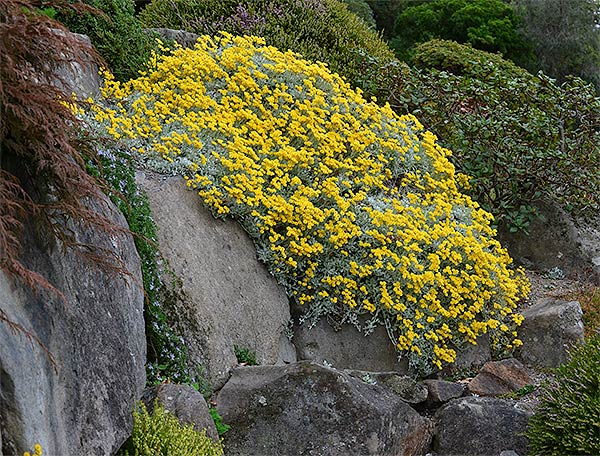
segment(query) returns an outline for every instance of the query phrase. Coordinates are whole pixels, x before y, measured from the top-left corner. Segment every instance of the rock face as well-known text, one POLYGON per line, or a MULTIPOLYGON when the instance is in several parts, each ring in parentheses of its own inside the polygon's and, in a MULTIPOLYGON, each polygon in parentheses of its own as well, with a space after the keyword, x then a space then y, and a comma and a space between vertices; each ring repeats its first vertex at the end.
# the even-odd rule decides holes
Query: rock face
MULTIPOLYGON (((99 67, 95 61, 88 55, 78 55, 82 62, 69 61, 71 62, 64 62, 57 72, 58 79, 55 84, 68 95, 74 93, 79 100, 83 100, 89 97, 94 97, 99 93, 100 85, 99 67)), ((88 36, 55 29, 54 31, 57 35, 62 36, 68 35, 78 40, 87 48, 92 49, 92 45, 88 36)))
POLYGON ((496 396, 516 391, 530 384, 532 381, 524 366, 518 360, 511 358, 495 362, 487 362, 479 373, 468 385, 469 392, 481 396, 496 396))
MULTIPOLYGON (((89 227, 69 226, 77 242, 112 250, 125 264, 133 277, 124 277, 105 271, 80 255, 67 250, 29 221, 23 242, 22 261, 27 267, 48 279, 65 296, 65 302, 54 293, 39 290, 36 296, 28 287, 0 273, 0 306, 7 317, 41 342, 53 356, 55 367, 38 343, 27 337, 23 331, 14 331, 4 322, 0 322, 0 430, 3 455, 20 455, 33 448, 34 443, 41 443, 45 455, 85 454, 103 456, 115 452, 131 432, 132 421, 131 412, 144 387, 146 347, 143 312, 144 301, 139 259, 131 236, 125 233, 110 235, 89 227)), ((112 210, 112 217, 120 226, 126 226, 125 220, 110 203, 106 202, 112 210)), ((94 203, 95 209, 103 209, 94 203)))
POLYGON ((334 328, 325 319, 321 319, 312 329, 306 324, 295 326, 293 342, 296 347, 298 359, 314 361, 321 364, 325 362, 337 368, 344 369, 351 369, 367 371, 394 371, 402 373, 408 373, 407 363, 398 362, 398 355, 384 328, 380 326, 367 336, 361 333, 353 325, 344 325, 334 328))
POLYGON ((182 330, 188 351, 188 357, 193 364, 204 365, 214 387, 222 386, 228 378, 228 372, 237 362, 234 352, 234 345, 254 351, 259 364, 271 364, 295 361, 295 352, 285 334, 286 326, 290 318, 288 299, 284 291, 257 259, 254 245, 240 226, 232 220, 218 220, 202 205, 199 196, 187 189, 183 179, 138 172, 138 182, 147 193, 154 218, 159 230, 158 234, 161 251, 176 275, 181 279, 181 292, 183 299, 171 313, 181 319, 177 327, 182 330))
POLYGON ((579 303, 575 301, 570 302, 551 300, 545 300, 523 311, 524 321, 519 330, 519 338, 524 342, 518 355, 524 363, 544 367, 556 367, 568 360, 568 348, 573 345, 582 342, 584 338, 584 331, 582 319, 582 311, 579 303))
POLYGON ((478 455, 485 456, 497 455, 506 450, 512 450, 521 455, 527 454, 527 441, 521 434, 526 430, 528 419, 533 413, 529 410, 517 408, 515 401, 503 399, 476 397, 466 397, 453 400, 437 411, 435 418, 435 429, 433 445, 434 451, 441 456, 448 455, 474 456, 478 455))
POLYGON ((165 409, 177 417, 181 424, 192 424, 197 431, 201 431, 206 428, 206 434, 215 441, 219 438, 215 424, 209 412, 208 407, 204 398, 200 393, 193 388, 187 385, 167 384, 162 384, 155 387, 145 390, 142 399, 149 413, 154 409, 154 405, 156 400, 163 405, 165 409))
POLYGON ((337 370, 308 362, 300 362, 286 366, 274 366, 240 367, 234 370, 231 378, 218 395, 218 411, 232 428, 224 436, 228 455, 290 455, 294 454, 339 456, 358 455, 420 455, 426 453, 430 440, 430 426, 428 420, 421 417, 398 397, 378 385, 370 385, 337 370))
POLYGON ((529 269, 540 270, 552 270, 557 268, 569 277, 590 278, 600 281, 600 232, 597 227, 600 226, 597 219, 591 222, 574 218, 556 205, 550 204, 543 204, 537 208, 543 217, 533 221, 528 229, 529 235, 521 232, 511 233, 506 230, 502 230, 498 233, 500 241, 507 247, 511 256, 519 263, 529 269), (581 277, 583 270, 587 276, 581 277))
POLYGON ((192 48, 199 37, 199 35, 182 30, 176 30, 165 28, 150 28, 145 30, 158 34, 162 39, 174 41, 179 44, 184 48, 192 48))

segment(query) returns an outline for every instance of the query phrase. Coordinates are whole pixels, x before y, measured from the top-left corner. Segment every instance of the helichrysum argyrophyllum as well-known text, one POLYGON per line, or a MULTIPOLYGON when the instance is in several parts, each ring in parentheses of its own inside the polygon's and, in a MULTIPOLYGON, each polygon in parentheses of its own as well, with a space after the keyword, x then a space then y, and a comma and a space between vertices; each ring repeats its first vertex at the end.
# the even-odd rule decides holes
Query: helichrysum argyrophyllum
POLYGON ((399 117, 389 108, 369 102, 323 64, 306 62, 299 55, 265 46, 261 38, 224 35, 218 38, 202 37, 194 49, 179 49, 153 60, 153 70, 123 85, 108 78, 103 91, 105 108, 96 107, 96 118, 112 136, 126 139, 154 168, 183 174, 188 184, 216 214, 236 217, 254 239, 260 257, 291 296, 306 307, 310 321, 329 313, 367 328, 385 323, 399 350, 408 356, 413 366, 425 371, 455 361, 457 348, 476 341, 477 336, 489 332, 497 348, 511 348, 519 344, 514 331, 523 318, 516 312, 517 303, 529 290, 522 272, 511 269, 511 259, 494 238, 490 215, 458 190, 455 169, 448 160, 449 151, 437 146, 435 137, 412 116, 399 117))

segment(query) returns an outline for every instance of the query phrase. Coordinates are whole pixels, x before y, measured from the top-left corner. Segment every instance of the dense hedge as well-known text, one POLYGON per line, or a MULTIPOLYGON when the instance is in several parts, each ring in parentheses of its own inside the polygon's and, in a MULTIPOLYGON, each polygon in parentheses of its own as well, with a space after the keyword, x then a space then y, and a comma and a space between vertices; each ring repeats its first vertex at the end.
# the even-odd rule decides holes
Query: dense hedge
POLYGON ((392 44, 398 56, 407 61, 411 59, 415 46, 421 43, 435 38, 455 41, 465 44, 470 44, 479 49, 491 52, 500 52, 506 57, 524 64, 530 61, 531 49, 519 32, 520 20, 509 3, 502 0, 430 0, 415 3, 406 1, 396 19, 392 44))
POLYGON ((253 35, 265 37, 267 44, 283 50, 290 50, 300 53, 306 58, 327 63, 331 69, 353 82, 358 78, 357 61, 360 54, 365 53, 376 57, 384 61, 390 61, 394 55, 382 39, 340 1, 336 0, 276 0, 267 2, 261 0, 154 0, 140 13, 140 19, 147 27, 164 27, 187 30, 194 33, 213 35, 220 31, 224 31, 237 35, 253 35))

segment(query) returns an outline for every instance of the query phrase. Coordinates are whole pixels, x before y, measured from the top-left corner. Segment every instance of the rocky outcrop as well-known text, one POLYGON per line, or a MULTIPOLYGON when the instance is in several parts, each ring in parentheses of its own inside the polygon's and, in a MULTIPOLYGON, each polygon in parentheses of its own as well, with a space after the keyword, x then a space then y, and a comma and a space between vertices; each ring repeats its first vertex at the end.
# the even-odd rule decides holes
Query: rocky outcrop
POLYGON ((510 393, 518 390, 532 383, 532 381, 525 367, 516 359, 510 358, 499 361, 486 363, 482 369, 478 374, 468 385, 469 392, 480 396, 497 396, 510 393))
POLYGON ((160 249, 173 271, 181 280, 181 300, 171 312, 171 317, 180 319, 177 325, 185 338, 190 364, 205 366, 210 380, 215 387, 222 386, 228 378, 229 370, 237 364, 233 346, 255 351, 258 364, 271 364, 295 361, 295 352, 286 336, 286 328, 290 318, 288 299, 284 291, 257 259, 255 248, 249 237, 235 221, 215 219, 196 194, 188 190, 183 179, 138 172, 138 182, 147 193, 158 230, 160 249))
MULTIPOLYGON (((0 273, 0 305, 9 320, 23 329, 15 330, 5 322, 0 322, 0 428, 3 455, 19 455, 40 442, 46 455, 68 455, 83 454, 103 456, 115 452, 131 432, 132 421, 131 412, 144 387, 146 347, 143 312, 144 301, 139 259, 131 235, 124 233, 110 235, 88 226, 70 224, 69 228, 77 242, 110 250, 125 264, 132 276, 124 276, 107 270, 71 251, 40 229, 40 225, 30 219, 23 241, 22 263, 47 279, 64 295, 64 302, 57 294, 43 290, 34 293, 26 286, 0 273)), ((105 205, 93 204, 94 208, 111 217, 119 226, 127 227, 124 217, 106 200, 105 205)))
POLYGON ((524 321, 519 330, 519 338, 524 342, 517 356, 525 363, 542 367, 556 367, 568 360, 568 349, 575 344, 583 342, 584 336, 584 331, 582 319, 582 312, 580 304, 576 301, 568 302, 550 299, 542 301, 523 311, 524 321))
POLYGON ((207 435, 217 442, 219 438, 216 427, 204 398, 200 393, 190 386, 186 385, 168 384, 162 384, 145 390, 142 399, 149 413, 154 409, 155 401, 164 406, 165 410, 170 412, 178 419, 181 424, 186 425, 191 424, 196 431, 200 432, 205 428, 207 435))
POLYGON ((517 402, 506 399, 475 397, 466 397, 453 400, 437 411, 434 418, 435 426, 433 449, 439 456, 450 455, 475 456, 490 456, 499 455, 504 451, 511 450, 523 456, 527 453, 527 439, 521 434, 525 432, 529 418, 532 414, 531 410, 520 407, 517 402))
POLYGON ((397 396, 384 387, 365 383, 341 371, 308 362, 300 362, 286 366, 272 366, 240 367, 234 370, 230 380, 219 393, 217 410, 232 427, 224 436, 228 455, 290 455, 295 454, 340 456, 363 455, 420 455, 426 453, 430 440, 430 421, 421 417, 397 396))

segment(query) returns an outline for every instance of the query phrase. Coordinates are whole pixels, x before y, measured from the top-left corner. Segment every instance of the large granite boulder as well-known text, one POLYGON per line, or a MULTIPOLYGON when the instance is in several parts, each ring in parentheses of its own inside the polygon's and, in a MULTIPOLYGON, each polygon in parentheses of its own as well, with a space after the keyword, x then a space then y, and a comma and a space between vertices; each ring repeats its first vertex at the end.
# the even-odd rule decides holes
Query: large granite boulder
POLYGON ((272 366, 240 367, 234 370, 230 380, 219 393, 217 410, 232 427, 224 436, 228 455, 321 455, 336 456, 367 455, 421 455, 427 451, 430 440, 430 424, 428 419, 423 418, 401 399, 385 388, 365 383, 341 371, 308 362, 301 362, 285 366, 272 366))
POLYGON ((233 346, 255 351, 258 364, 271 364, 295 361, 295 352, 285 333, 290 316, 288 299, 284 291, 257 258, 255 247, 245 231, 234 220, 217 220, 202 204, 197 194, 187 189, 183 179, 138 171, 137 181, 148 195, 153 216, 157 225, 160 248, 170 267, 181 280, 180 300, 171 311, 171 318, 180 319, 174 325, 184 336, 190 363, 204 366, 214 387, 222 386, 228 378, 229 370, 237 364, 233 346))
POLYGON ((450 455, 473 456, 493 456, 510 449, 521 455, 527 454, 528 447, 527 441, 523 434, 526 430, 528 421, 533 412, 529 409, 519 406, 517 402, 512 400, 482 397, 464 397, 451 401, 437 411, 434 418, 435 426, 433 445, 433 449, 439 456, 450 455))
MULTIPOLYGON (((43 231, 35 220, 29 220, 23 241, 22 263, 28 268, 43 276, 64 295, 64 300, 55 293, 40 289, 34 294, 30 288, 0 272, 0 303, 2 311, 9 320, 0 322, 0 431, 2 446, 0 453, 6 456, 20 455, 40 442, 46 455, 108 455, 114 453, 131 433, 133 408, 144 388, 146 348, 143 313, 144 299, 139 258, 131 235, 125 232, 108 234, 91 227, 70 223, 69 227, 75 240, 83 244, 110 250, 125 264, 131 276, 109 271, 65 248, 61 243, 43 231)), ((121 226, 126 227, 125 219, 108 200, 103 205, 91 204, 95 209, 104 213, 121 226)))
POLYGON ((575 344, 583 342, 584 338, 584 330, 582 318, 582 310, 580 304, 575 301, 570 302, 548 299, 540 302, 523 311, 524 321, 519 330, 519 338, 523 341, 523 345, 518 353, 518 357, 527 364, 543 367, 556 367, 568 360, 568 349, 575 344))
POLYGON ((182 425, 193 425, 194 429, 200 433, 204 428, 208 436, 217 441, 219 438, 215 424, 203 395, 190 386, 186 385, 172 384, 168 383, 159 385, 145 390, 142 399, 142 401, 151 414, 157 401, 166 410, 173 414, 182 425))

